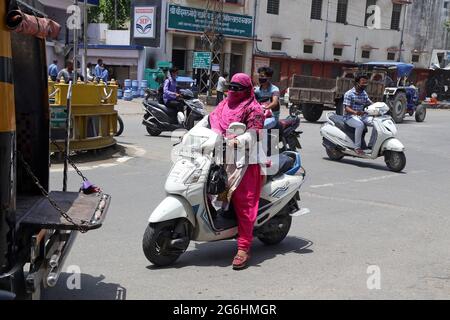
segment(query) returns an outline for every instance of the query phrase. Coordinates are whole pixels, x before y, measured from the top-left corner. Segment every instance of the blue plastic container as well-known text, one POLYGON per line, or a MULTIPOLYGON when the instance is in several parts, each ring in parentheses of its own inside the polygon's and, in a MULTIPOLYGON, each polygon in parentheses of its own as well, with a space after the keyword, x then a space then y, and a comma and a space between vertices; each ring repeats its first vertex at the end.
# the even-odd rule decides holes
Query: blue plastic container
POLYGON ((130 89, 126 89, 124 92, 123 98, 125 101, 129 101, 133 100, 132 90, 130 89))
POLYGON ((117 92, 117 97, 118 99, 122 99, 123 97, 123 90, 122 89, 118 89, 117 92))
POLYGON ((124 82, 124 88, 127 89, 131 89, 132 85, 132 80, 130 79, 125 79, 124 82))
POLYGON ((148 86, 148 81, 146 80, 141 80, 140 83, 140 88, 142 89, 146 89, 148 86))

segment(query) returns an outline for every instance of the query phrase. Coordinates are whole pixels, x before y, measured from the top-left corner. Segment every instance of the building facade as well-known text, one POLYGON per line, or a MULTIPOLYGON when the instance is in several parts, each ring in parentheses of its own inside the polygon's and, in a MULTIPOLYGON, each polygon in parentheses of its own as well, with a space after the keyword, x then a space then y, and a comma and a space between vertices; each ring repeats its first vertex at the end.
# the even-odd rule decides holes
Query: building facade
POLYGON ((418 69, 429 67, 433 48, 443 47, 444 33, 444 0, 424 0, 418 1, 398 0, 255 0, 256 20, 256 34, 254 71, 260 65, 270 63, 275 71, 275 77, 282 88, 288 86, 292 74, 300 74, 318 76, 335 77, 339 75, 342 66, 374 61, 401 61, 414 64, 418 69))
MULTIPOLYGON (((155 29, 153 37, 144 38, 136 36, 132 28, 132 43, 145 46, 147 54, 147 65, 150 69, 155 67, 157 61, 170 61, 181 70, 181 74, 194 77, 199 77, 201 70, 194 68, 194 52, 200 52, 209 50, 202 38, 208 23, 208 17, 214 16, 214 9, 213 0, 179 0, 175 1, 157 0, 133 0, 132 7, 150 6, 155 8, 155 29)), ((253 46, 253 1, 241 0, 223 0, 223 14, 215 30, 223 34, 222 48, 218 60, 213 62, 214 70, 226 71, 231 74, 242 72, 250 73, 252 68, 253 46)), ((132 22, 138 23, 136 17, 133 9, 132 22)))

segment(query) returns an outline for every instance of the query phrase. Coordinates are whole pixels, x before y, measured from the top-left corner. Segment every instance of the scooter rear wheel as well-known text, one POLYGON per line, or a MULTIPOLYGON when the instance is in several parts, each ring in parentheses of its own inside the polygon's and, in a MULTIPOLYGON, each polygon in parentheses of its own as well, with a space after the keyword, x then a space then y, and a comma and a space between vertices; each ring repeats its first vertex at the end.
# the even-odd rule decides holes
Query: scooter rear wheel
POLYGON ((292 221, 292 217, 288 214, 281 214, 274 217, 265 224, 262 228, 257 234, 259 240, 266 245, 274 245, 279 243, 284 240, 289 232, 291 225, 292 221))
POLYGON ((334 148, 335 149, 327 148, 326 147, 326 152, 329 158, 334 161, 341 161, 344 156, 344 154, 338 150, 334 148))
POLYGON ((167 266, 173 264, 187 248, 189 244, 188 240, 184 248, 179 248, 176 250, 170 247, 170 243, 173 239, 174 231, 179 220, 171 220, 158 223, 150 223, 146 228, 143 239, 143 250, 146 257, 150 262, 157 266, 167 266))
POLYGON ((155 129, 149 128, 151 127, 146 127, 146 129, 149 135, 154 136, 158 136, 160 135, 162 131, 155 129))

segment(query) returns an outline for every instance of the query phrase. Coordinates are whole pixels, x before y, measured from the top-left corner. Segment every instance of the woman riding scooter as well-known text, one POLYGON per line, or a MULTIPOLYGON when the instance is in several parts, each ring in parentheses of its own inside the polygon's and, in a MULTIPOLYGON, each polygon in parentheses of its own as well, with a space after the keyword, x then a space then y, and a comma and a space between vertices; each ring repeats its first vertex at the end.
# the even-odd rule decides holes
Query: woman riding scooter
MULTIPOLYGON (((259 164, 248 164, 242 168, 238 169, 237 174, 231 174, 232 177, 237 176, 236 181, 232 182, 232 185, 237 185, 236 189, 231 188, 231 201, 237 215, 238 225, 238 251, 232 263, 234 269, 242 269, 246 267, 248 263, 250 255, 249 254, 253 238, 253 228, 257 215, 261 188, 262 178, 259 164)), ((253 89, 251 78, 246 74, 240 73, 233 76, 229 85, 228 97, 220 103, 214 111, 210 114, 209 119, 211 129, 225 136, 229 125, 234 122, 240 122, 246 124, 248 130, 259 130, 263 129, 264 121, 264 115, 260 104, 256 101, 253 89)), ((236 146, 248 142, 252 143, 256 135, 247 133, 236 138, 231 142, 236 146)))

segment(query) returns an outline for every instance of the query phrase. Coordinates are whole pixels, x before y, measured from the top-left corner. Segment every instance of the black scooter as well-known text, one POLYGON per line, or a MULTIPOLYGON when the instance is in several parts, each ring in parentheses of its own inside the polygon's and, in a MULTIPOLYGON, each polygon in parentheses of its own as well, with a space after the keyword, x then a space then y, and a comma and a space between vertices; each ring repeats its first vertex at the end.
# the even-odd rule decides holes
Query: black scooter
POLYGON ((190 90, 186 89, 184 90, 180 90, 180 101, 184 103, 183 112, 178 112, 176 109, 170 108, 162 104, 157 101, 151 100, 152 96, 151 92, 147 90, 143 103, 145 114, 142 123, 146 128, 148 133, 152 136, 158 136, 164 131, 174 131, 180 129, 190 130, 194 126, 196 122, 201 120, 206 114, 206 110, 204 105, 200 100, 195 98, 193 92, 190 90))

